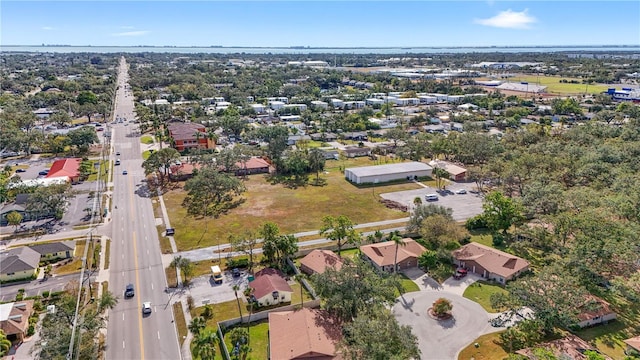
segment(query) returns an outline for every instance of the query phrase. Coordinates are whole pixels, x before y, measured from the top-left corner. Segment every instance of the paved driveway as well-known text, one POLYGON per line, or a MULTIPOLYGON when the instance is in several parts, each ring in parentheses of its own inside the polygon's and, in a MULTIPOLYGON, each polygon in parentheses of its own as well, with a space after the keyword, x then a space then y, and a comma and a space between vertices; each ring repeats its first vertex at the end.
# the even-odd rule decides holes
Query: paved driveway
POLYGON ((222 284, 215 284, 209 275, 200 277, 193 279, 189 288, 189 293, 193 298, 196 306, 201 306, 210 303, 212 304, 236 300, 235 293, 233 289, 233 285, 239 285, 240 290, 238 295, 243 301, 244 297, 240 293, 248 286, 247 275, 244 271, 239 278, 233 278, 230 272, 226 271, 223 274, 224 278, 222 284))
POLYGON ((458 352, 482 334, 492 330, 487 312, 478 304, 459 295, 444 290, 438 291, 424 290, 424 291, 408 293, 402 296, 393 308, 393 312, 401 325, 411 326, 413 332, 418 338, 419 347, 421 351, 421 360, 434 359, 438 360, 455 359, 458 352), (431 307, 434 301, 442 297, 446 298, 451 301, 453 318, 445 321, 439 321, 432 318, 427 314, 427 309, 431 307))

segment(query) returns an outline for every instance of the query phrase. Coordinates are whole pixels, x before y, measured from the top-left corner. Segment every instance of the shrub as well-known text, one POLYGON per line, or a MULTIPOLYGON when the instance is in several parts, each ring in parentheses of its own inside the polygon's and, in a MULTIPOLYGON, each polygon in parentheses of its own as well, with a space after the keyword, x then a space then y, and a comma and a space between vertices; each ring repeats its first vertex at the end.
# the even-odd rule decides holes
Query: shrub
POLYGON ((192 296, 190 294, 187 298, 187 302, 188 308, 191 312, 195 306, 194 300, 192 296))
POLYGON ((482 215, 477 215, 477 216, 470 218, 466 221, 465 226, 468 230, 480 229, 488 227, 487 226, 486 221, 482 215))
POLYGON ((29 325, 27 333, 27 336, 33 336, 35 333, 35 327, 32 323, 32 325, 29 325))
POLYGON ((227 261, 227 269, 240 268, 248 268, 249 266, 249 259, 245 258, 235 259, 232 258, 227 261))
POLYGON ((42 296, 44 298, 48 298, 50 294, 50 291, 43 291, 42 296))
POLYGON ((492 237, 492 242, 493 246, 498 247, 500 247, 504 245, 505 243, 505 239, 503 235, 499 234, 494 234, 492 237))
POLYGON ((15 301, 19 301, 23 300, 24 296, 24 293, 22 292, 18 292, 16 295, 15 301))
POLYGON ((43 310, 44 310, 44 306, 41 301, 37 300, 34 303, 34 307, 33 307, 35 311, 40 312, 43 310))

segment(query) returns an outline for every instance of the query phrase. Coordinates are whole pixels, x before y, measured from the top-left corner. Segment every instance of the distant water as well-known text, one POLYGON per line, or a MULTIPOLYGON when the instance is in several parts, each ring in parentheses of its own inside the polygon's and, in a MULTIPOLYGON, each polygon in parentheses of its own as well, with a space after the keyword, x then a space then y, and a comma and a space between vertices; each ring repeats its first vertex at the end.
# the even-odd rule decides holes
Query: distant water
POLYGON ((141 53, 145 52, 160 53, 176 53, 193 54, 197 53, 218 54, 354 54, 433 54, 456 53, 537 53, 560 52, 640 52, 640 46, 628 46, 556 47, 391 47, 369 48, 318 48, 296 47, 292 48, 242 47, 155 47, 147 46, 131 47, 103 46, 6 46, 0 46, 0 52, 61 53, 141 53))

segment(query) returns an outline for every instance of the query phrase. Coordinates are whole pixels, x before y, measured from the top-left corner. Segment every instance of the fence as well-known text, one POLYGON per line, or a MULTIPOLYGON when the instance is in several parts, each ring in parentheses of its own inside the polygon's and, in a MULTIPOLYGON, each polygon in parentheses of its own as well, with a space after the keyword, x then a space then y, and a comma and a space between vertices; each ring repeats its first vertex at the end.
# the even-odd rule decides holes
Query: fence
MULTIPOLYGON (((219 322, 218 321, 218 326, 226 329, 235 325, 242 322, 243 323, 258 321, 263 320, 267 318, 269 313, 273 312, 290 311, 294 310, 299 309, 301 304, 291 304, 286 306, 278 307, 270 309, 247 316, 243 316, 242 318, 236 318, 219 322)), ((320 306, 320 301, 321 300, 317 299, 306 302, 304 302, 303 307, 308 308, 316 308, 320 306)))

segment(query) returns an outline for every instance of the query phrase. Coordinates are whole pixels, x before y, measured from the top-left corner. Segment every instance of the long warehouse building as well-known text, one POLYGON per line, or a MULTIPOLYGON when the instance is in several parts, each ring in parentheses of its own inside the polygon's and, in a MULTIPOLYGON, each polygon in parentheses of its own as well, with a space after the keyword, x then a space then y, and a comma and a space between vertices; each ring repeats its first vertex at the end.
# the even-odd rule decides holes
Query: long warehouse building
POLYGON ((351 168, 345 169, 345 178, 351 182, 358 184, 371 183, 382 183, 402 179, 417 177, 430 177, 432 173, 432 167, 422 162, 407 162, 403 163, 399 163, 382 165, 351 168))

